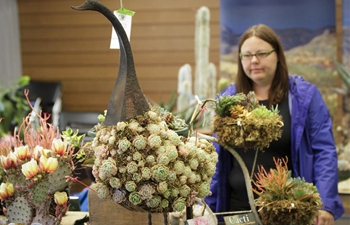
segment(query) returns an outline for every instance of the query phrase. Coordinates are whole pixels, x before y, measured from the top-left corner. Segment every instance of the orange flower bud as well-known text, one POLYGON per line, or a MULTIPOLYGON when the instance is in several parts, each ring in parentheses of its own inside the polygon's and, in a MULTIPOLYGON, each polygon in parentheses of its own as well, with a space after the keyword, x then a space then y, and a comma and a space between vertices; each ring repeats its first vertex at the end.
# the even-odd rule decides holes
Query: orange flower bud
POLYGON ((41 170, 41 171, 45 172, 50 173, 54 172, 57 168, 58 166, 58 162, 57 158, 50 157, 48 158, 43 155, 40 157, 39 166, 41 170))
POLYGON ((66 192, 55 192, 54 197, 55 202, 57 205, 64 206, 66 205, 68 201, 68 197, 66 192))
POLYGON ((8 169, 12 167, 13 166, 13 162, 11 158, 9 157, 8 157, 1 155, 0 158, 1 164, 4 169, 8 169))
POLYGON ((39 167, 37 163, 34 159, 30 159, 32 160, 22 165, 22 172, 25 176, 28 180, 29 179, 35 176, 39 171, 39 167))
POLYGON ((27 158, 30 158, 30 155, 29 146, 27 145, 23 146, 16 147, 14 148, 15 152, 15 153, 20 160, 23 160, 27 158))
POLYGON ((54 139, 52 143, 52 150, 62 156, 66 154, 67 148, 67 143, 63 141, 60 139, 54 139))

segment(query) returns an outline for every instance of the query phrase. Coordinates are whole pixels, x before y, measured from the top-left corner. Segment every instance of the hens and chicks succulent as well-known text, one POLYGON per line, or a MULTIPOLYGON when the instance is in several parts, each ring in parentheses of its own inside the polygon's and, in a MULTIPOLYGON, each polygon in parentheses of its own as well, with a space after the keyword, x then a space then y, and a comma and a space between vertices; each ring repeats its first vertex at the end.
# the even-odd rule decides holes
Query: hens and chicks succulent
POLYGON ((218 157, 214 147, 211 143, 204 139, 189 138, 178 135, 169 125, 175 121, 170 119, 169 113, 165 114, 155 107, 150 110, 127 121, 118 122, 115 126, 104 126, 103 122, 95 126, 97 132, 93 141, 85 144, 83 151, 88 155, 94 153, 94 163, 92 173, 96 179, 98 196, 103 199, 111 199, 128 209, 136 211, 161 212, 182 211, 185 207, 193 204, 196 197, 203 198, 210 193, 210 184, 212 176, 215 172, 218 157))

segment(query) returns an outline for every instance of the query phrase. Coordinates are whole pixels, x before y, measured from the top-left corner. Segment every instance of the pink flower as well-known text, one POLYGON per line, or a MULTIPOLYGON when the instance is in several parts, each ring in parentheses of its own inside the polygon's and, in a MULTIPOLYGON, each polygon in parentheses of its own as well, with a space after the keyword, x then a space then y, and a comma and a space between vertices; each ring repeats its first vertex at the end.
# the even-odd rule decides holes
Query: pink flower
POLYGON ((22 165, 22 172, 25 176, 28 180, 29 179, 35 176, 39 171, 39 167, 37 163, 34 159, 30 159, 32 160, 22 165))

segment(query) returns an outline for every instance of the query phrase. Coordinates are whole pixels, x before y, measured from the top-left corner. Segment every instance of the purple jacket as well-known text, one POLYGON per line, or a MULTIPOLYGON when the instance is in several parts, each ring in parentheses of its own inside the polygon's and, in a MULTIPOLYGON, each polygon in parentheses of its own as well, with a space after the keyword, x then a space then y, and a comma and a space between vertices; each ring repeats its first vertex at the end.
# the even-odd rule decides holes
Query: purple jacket
MULTIPOLYGON (((324 207, 323 209, 333 213, 335 220, 342 216, 344 209, 338 193, 337 154, 334 142, 332 130, 332 122, 326 105, 321 95, 316 86, 307 82, 300 76, 289 75, 289 108, 291 112, 291 154, 293 169, 293 175, 296 177, 304 177, 306 181, 315 184, 320 194, 324 207)), ((216 143, 215 146, 219 155, 219 160, 216 167, 216 173, 214 174, 211 186, 212 195, 204 199, 214 212, 227 212, 229 207, 230 191, 228 180, 228 176, 232 167, 233 156, 216 143)), ((236 88, 234 84, 224 90, 221 94, 231 95, 236 94, 236 88)))

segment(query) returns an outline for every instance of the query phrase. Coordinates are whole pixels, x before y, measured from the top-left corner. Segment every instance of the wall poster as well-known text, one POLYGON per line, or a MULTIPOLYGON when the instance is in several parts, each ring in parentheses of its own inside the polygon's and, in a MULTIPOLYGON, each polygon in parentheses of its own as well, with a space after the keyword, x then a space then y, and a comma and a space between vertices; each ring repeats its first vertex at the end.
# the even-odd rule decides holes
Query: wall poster
POLYGON ((336 109, 336 100, 337 96, 332 88, 337 86, 337 76, 334 72, 335 69, 333 63, 336 58, 335 10, 335 4, 334 0, 298 0, 292 1, 282 0, 221 0, 220 4, 221 46, 221 76, 231 78, 234 82, 237 65, 237 45, 240 35, 248 28, 253 25, 261 23, 265 24, 274 29, 280 38, 285 52, 290 74, 297 74, 302 76, 307 80, 317 85, 324 96, 332 115, 336 109))
MULTIPOLYGON (((271 27, 279 36, 285 51, 289 73, 301 75, 306 80, 317 85, 327 105, 333 120, 336 121, 336 115, 338 104, 338 94, 334 91, 338 84, 338 77, 334 63, 337 56, 335 0, 295 0, 291 1, 283 0, 220 0, 221 51, 220 70, 220 77, 229 79, 234 83, 237 67, 237 46, 240 35, 251 26, 262 23, 271 27)), ((349 15, 350 11, 350 0, 343 0, 343 41, 343 62, 350 71, 350 19, 349 15)), ((336 128, 339 124, 334 123, 334 134, 337 135, 336 128)))

